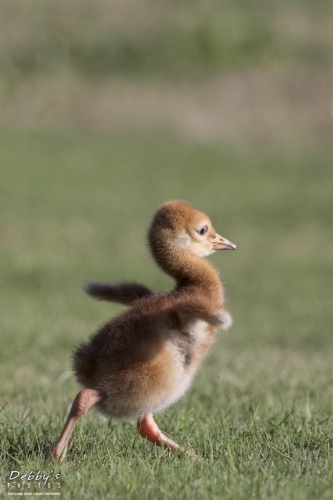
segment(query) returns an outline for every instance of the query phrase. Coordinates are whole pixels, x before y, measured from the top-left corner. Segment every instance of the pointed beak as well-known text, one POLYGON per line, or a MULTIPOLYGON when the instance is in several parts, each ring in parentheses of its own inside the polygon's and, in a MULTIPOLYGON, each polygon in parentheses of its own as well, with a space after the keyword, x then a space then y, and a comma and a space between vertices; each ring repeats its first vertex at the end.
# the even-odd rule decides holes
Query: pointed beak
POLYGON ((222 250, 229 249, 235 250, 237 246, 225 238, 217 234, 216 234, 214 238, 211 241, 213 250, 222 250))

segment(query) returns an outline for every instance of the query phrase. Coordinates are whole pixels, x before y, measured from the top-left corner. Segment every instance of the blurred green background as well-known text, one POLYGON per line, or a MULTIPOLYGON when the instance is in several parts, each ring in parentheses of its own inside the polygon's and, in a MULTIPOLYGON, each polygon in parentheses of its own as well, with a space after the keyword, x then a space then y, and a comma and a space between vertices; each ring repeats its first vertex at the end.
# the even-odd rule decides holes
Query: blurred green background
POLYGON ((70 371, 71 350, 121 307, 97 303, 86 298, 80 288, 87 280, 136 280, 158 290, 169 290, 173 282, 156 268, 147 250, 146 231, 155 209, 168 199, 184 198, 210 215, 217 231, 238 245, 236 252, 222 252, 211 257, 226 286, 228 306, 235 320, 231 331, 220 338, 198 376, 190 393, 174 407, 156 417, 163 430, 185 446, 194 448, 205 460, 195 464, 155 449, 135 434, 133 422, 103 424, 92 411, 79 425, 61 471, 64 482, 62 498, 155 498, 162 493, 165 498, 284 499, 332 498, 332 383, 333 121, 333 5, 332 1, 209 1, 62 0, 3 0, 0 5, 0 215, 1 324, 0 375, 2 382, 0 417, 2 479, 14 468, 46 469, 42 451, 44 442, 57 438, 77 388, 70 371))
POLYGON ((288 147, 297 143, 314 144, 332 139, 332 111, 333 9, 331 0, 298 0, 274 2, 270 0, 174 1, 97 0, 93 2, 85 0, 16 1, 2 0, 0 8, 0 75, 0 119, 2 124, 33 129, 54 128, 71 132, 75 129, 115 135, 164 133, 189 140, 211 142, 254 143, 265 146, 288 147))

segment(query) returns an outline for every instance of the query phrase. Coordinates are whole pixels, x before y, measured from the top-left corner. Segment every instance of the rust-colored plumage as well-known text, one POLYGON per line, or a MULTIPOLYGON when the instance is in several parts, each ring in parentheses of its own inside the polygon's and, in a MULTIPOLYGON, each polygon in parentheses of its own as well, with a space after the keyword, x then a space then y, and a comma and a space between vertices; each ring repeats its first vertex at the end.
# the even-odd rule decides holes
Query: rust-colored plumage
POLYGON ((169 406, 182 396, 189 387, 196 371, 214 341, 218 329, 227 329, 232 323, 231 317, 224 305, 224 290, 217 271, 203 258, 219 249, 235 249, 235 245, 216 233, 208 217, 183 201, 172 201, 163 205, 155 214, 148 235, 149 246, 156 262, 161 269, 176 280, 176 286, 171 292, 156 294, 143 285, 132 283, 108 284, 91 283, 85 288, 88 294, 97 299, 117 302, 130 306, 127 310, 107 323, 84 344, 75 351, 73 359, 74 370, 78 381, 84 388, 76 397, 62 433, 53 450, 53 456, 60 460, 64 458, 70 436, 78 419, 93 405, 110 417, 137 418, 140 433, 154 443, 168 447, 173 450, 183 450, 177 444, 165 436, 157 427, 152 414, 169 406))

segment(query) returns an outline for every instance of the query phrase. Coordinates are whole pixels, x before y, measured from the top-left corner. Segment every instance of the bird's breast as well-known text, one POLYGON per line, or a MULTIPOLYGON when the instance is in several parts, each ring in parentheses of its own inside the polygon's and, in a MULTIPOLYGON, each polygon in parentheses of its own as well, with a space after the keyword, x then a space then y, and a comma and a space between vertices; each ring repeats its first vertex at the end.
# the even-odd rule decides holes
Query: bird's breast
POLYGON ((181 330, 175 332, 171 337, 181 359, 186 372, 194 374, 200 363, 207 353, 215 338, 216 329, 204 321, 202 320, 192 320, 186 322, 181 330))

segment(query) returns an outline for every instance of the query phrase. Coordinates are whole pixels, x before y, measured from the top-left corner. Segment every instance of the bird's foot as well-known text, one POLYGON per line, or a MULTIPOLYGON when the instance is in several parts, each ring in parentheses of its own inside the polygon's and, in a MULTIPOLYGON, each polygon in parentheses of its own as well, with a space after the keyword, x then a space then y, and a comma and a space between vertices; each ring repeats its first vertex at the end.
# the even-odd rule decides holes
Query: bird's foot
POLYGON ((64 449, 59 449, 59 446, 57 442, 53 442, 55 443, 45 443, 44 446, 44 457, 49 460, 53 459, 61 463, 64 459, 66 455, 67 450, 67 446, 66 445, 64 449))
POLYGON ((194 450, 192 449, 184 451, 184 454, 188 457, 193 461, 196 462, 205 460, 200 455, 196 454, 194 450))

